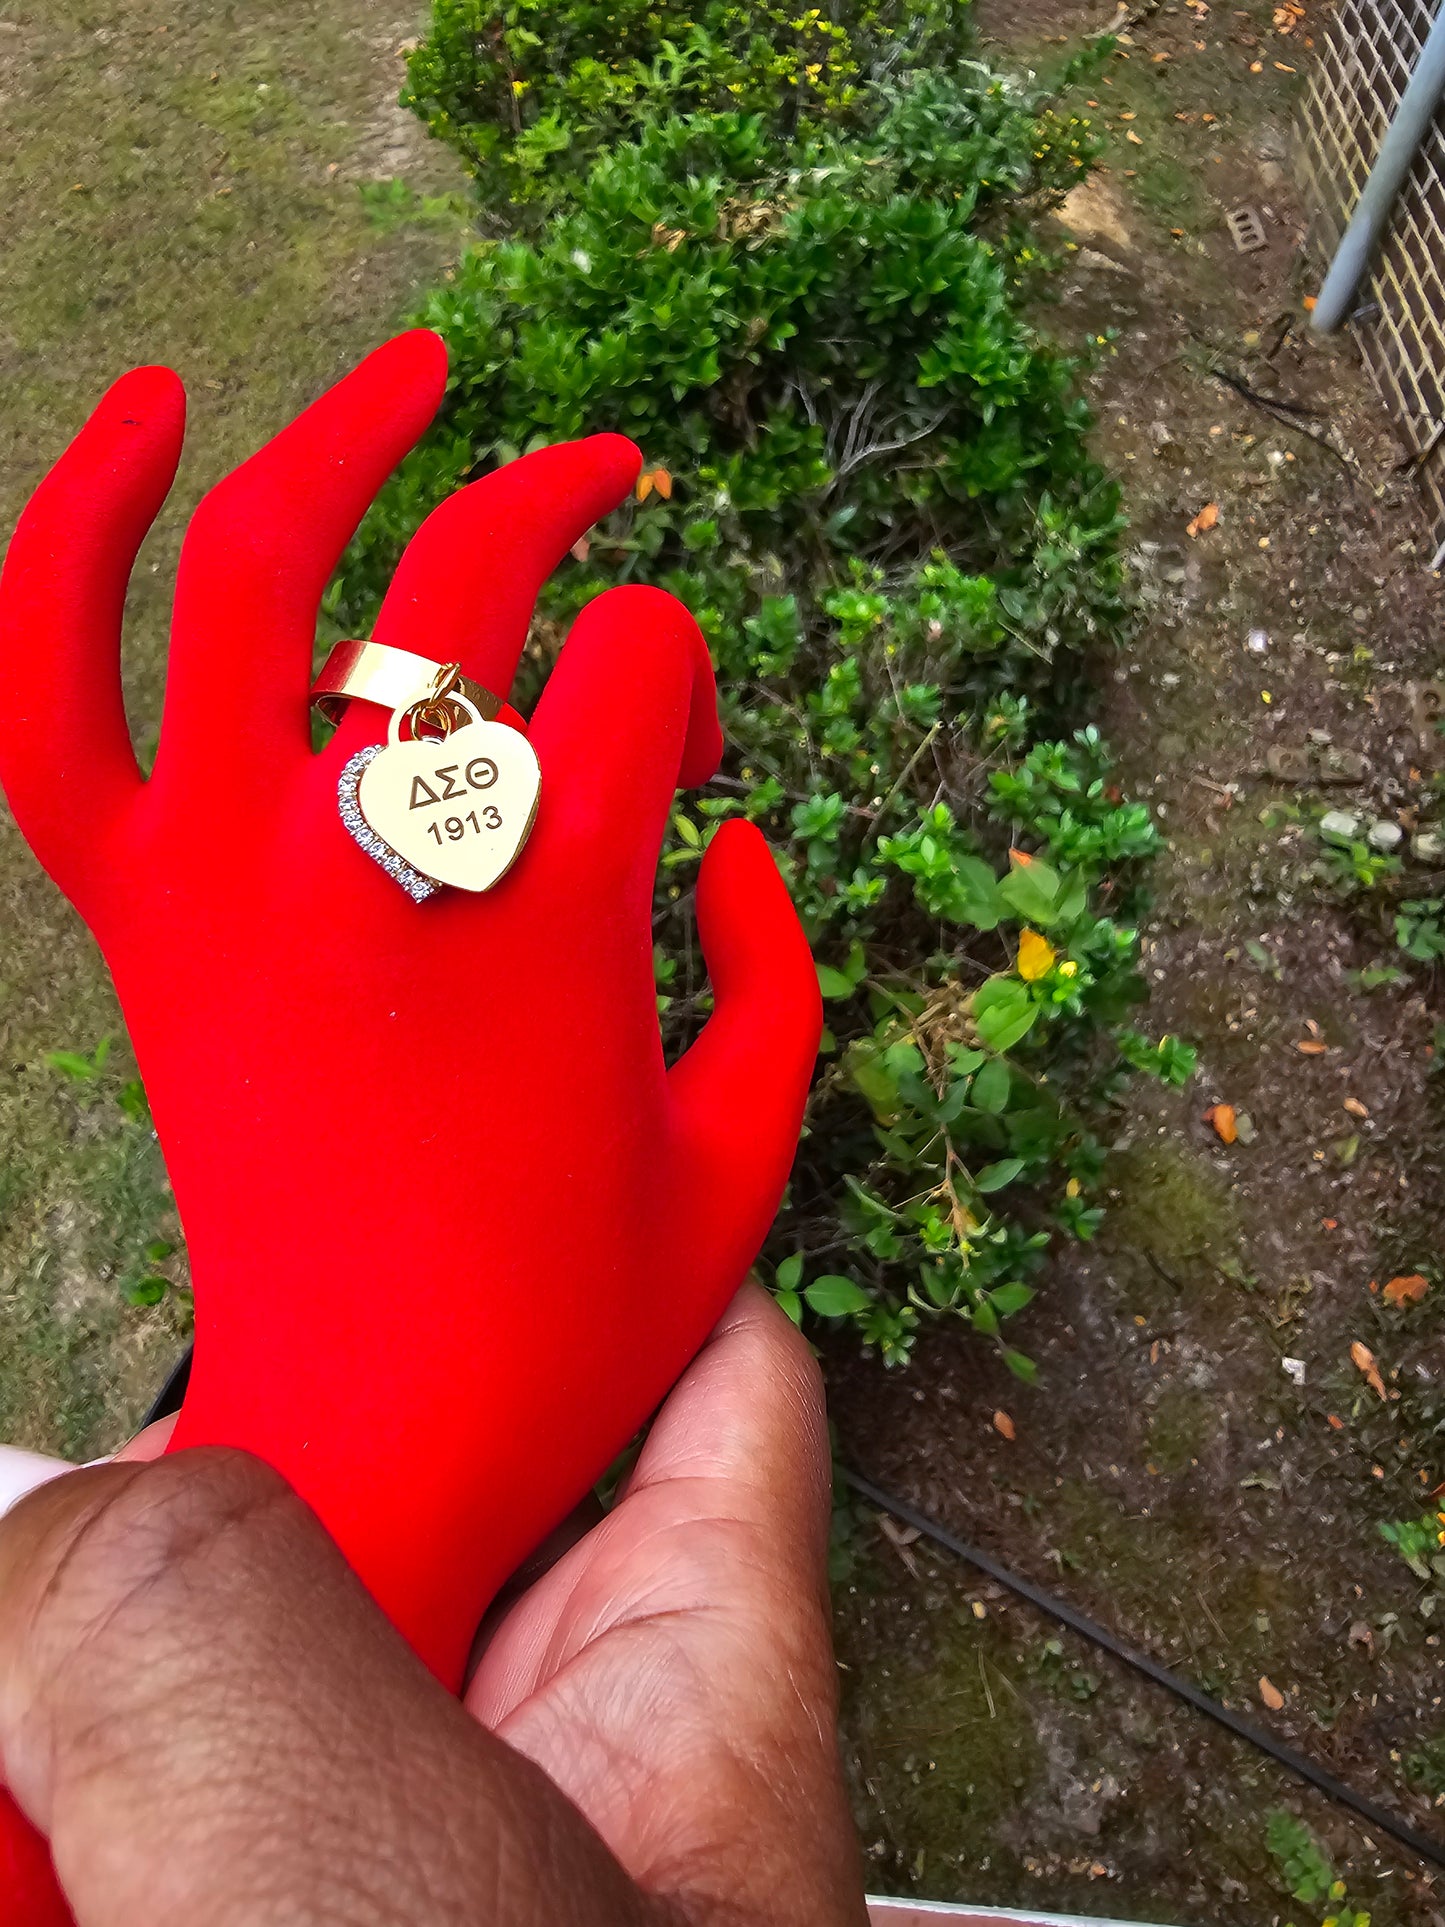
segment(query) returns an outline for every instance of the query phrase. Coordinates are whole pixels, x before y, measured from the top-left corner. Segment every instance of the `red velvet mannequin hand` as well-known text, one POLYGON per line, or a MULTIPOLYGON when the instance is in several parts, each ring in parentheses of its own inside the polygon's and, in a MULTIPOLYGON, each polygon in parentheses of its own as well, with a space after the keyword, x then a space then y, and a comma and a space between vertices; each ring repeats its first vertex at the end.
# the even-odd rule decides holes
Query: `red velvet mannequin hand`
MULTIPOLYGON (((144 368, 118 382, 25 511, 0 584, 0 779, 33 848, 91 925, 112 968, 170 1170, 191 1255, 197 1310, 195 1369, 174 1444, 239 1444, 270 1460, 315 1507, 380 1603, 434 1670, 454 1688, 486 1600, 644 1420, 715 1323, 761 1243, 791 1162, 821 1018, 810 955, 766 846, 750 826, 726 825, 702 863, 696 913, 717 1007, 701 1038, 669 1073, 659 1045, 652 970, 650 893, 674 788, 707 779, 721 750, 710 670, 696 625, 670 597, 635 587, 604 595, 579 618, 530 728, 543 773, 539 818, 516 867, 492 893, 413 903, 352 841, 337 816, 337 772, 359 746, 385 738, 383 712, 357 703, 324 753, 310 754, 307 688, 319 596, 339 553, 382 480, 434 413, 446 373, 441 343, 419 332, 386 346, 200 504, 180 558, 164 727, 153 777, 142 782, 126 732, 117 662, 127 573, 179 458, 184 399, 172 373, 144 368)), ((582 532, 627 492, 639 461, 630 443, 606 436, 530 455, 458 494, 431 516, 402 561, 374 633, 507 693, 540 582, 582 532)))

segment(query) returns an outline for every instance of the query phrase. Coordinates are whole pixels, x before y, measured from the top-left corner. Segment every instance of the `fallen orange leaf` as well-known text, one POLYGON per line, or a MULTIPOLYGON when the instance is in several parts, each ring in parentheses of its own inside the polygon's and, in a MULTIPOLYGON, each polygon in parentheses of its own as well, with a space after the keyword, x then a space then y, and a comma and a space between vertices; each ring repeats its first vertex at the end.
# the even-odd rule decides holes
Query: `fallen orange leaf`
POLYGON ((1321 1220, 1322 1226, 1325 1229, 1332 1232, 1337 1229, 1338 1223, 1337 1219, 1325 1217, 1321 1220))
POLYGON ((1337 1416, 1330 1413, 1327 1417, 1327 1422, 1333 1430, 1343 1430, 1343 1421, 1337 1416))
POLYGON ((1383 1295, 1387 1302, 1397 1307, 1407 1303, 1419 1302, 1425 1295, 1428 1289, 1428 1280, 1421 1274, 1409 1274, 1392 1277, 1383 1288, 1383 1295))
POLYGON ((1205 1121, 1211 1124, 1220 1140, 1227 1145, 1235 1143, 1238 1136, 1235 1107, 1225 1104, 1217 1104, 1204 1113, 1205 1121))
POLYGON ((1303 306, 1307 312, 1312 312, 1315 308, 1317 304, 1317 297, 1311 296, 1305 296, 1303 299, 1303 306))
POLYGON ((992 1422, 994 1427, 1006 1440, 1013 1441, 1017 1435, 1014 1421, 1004 1410, 995 1410, 992 1422))
POLYGON ((1368 1118, 1370 1114, 1366 1106, 1357 1099, 1350 1097, 1343 1100, 1343 1108, 1353 1115, 1362 1119, 1368 1118))
POLYGON ((1324 1042, 1313 1039, 1305 1039, 1296 1042, 1296 1049, 1303 1054, 1312 1055, 1326 1054, 1328 1047, 1324 1042))
POLYGON ((1285 1704, 1284 1694, 1265 1676, 1261 1676, 1259 1683, 1259 1693, 1264 1706, 1273 1711, 1282 1710, 1285 1704))
POLYGON ((636 498, 639 503, 645 502, 654 490, 662 500, 669 500, 672 492, 672 478, 669 471, 660 466, 651 470, 645 470, 639 475, 636 485, 636 498))
POLYGON ((1219 519, 1219 502, 1206 502, 1184 533, 1190 536, 1204 535, 1209 530, 1217 526, 1219 519))
POLYGON ((1365 1378, 1367 1383, 1382 1401, 1386 1399, 1387 1395, 1374 1355, 1369 1348, 1357 1340, 1352 1342, 1350 1349, 1351 1361, 1365 1378))

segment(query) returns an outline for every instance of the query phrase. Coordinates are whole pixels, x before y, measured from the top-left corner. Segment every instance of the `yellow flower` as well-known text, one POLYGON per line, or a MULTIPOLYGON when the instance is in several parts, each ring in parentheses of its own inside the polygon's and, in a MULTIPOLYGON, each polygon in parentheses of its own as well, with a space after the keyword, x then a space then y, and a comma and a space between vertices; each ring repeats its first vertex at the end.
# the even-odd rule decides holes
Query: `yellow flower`
POLYGON ((1069 959, 1059 964, 1058 969, 1060 976, 1070 978, 1077 974, 1078 966, 1076 961, 1069 959))
POLYGON ((525 80, 518 79, 511 82, 511 90, 515 96, 520 96, 526 91, 530 83, 525 80))
POLYGON ((1054 964, 1056 953, 1045 937, 1031 929, 1025 928, 1020 933, 1017 964, 1018 974, 1026 982, 1033 982, 1044 976, 1054 964))

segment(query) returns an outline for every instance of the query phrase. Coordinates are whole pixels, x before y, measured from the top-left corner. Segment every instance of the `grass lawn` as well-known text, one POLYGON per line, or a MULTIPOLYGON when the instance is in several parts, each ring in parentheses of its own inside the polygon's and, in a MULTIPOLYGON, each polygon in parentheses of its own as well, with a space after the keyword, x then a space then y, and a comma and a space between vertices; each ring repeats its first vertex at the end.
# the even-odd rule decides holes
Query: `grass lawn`
MULTIPOLYGON (((244 7, 185 8, 169 0, 26 0, 0 24, 0 109, 6 129, 0 257, 0 525, 7 536, 27 496, 109 382, 136 362, 168 362, 181 372, 190 394, 190 432, 178 484, 135 573, 127 636, 127 686, 133 727, 143 750, 154 743, 164 678, 166 608, 180 534, 197 497, 380 339, 416 289, 439 274, 451 237, 413 227, 376 228, 356 183, 400 175, 419 187, 450 186, 448 161, 394 102, 403 67, 397 50, 418 25, 404 5, 256 0, 244 7)), ((82 1456, 108 1447, 139 1412, 179 1345, 187 1314, 183 1292, 137 1311, 125 1293, 152 1275, 184 1282, 178 1232, 154 1138, 119 1102, 132 1075, 108 978, 87 935, 29 855, 0 804, 0 1424, 0 1437, 82 1456), (116 1047, 96 1077, 68 1077, 45 1063, 49 1051, 90 1052, 107 1035, 116 1047)))

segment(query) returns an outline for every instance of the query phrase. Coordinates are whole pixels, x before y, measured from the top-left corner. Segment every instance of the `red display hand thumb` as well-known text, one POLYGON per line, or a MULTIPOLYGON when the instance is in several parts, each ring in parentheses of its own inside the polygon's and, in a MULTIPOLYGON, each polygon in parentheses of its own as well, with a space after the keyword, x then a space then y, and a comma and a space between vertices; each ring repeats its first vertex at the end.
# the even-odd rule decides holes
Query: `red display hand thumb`
POLYGON ((745 1269, 755 1255, 776 1207, 775 1201, 794 1154, 823 1019, 815 964, 769 847, 754 825, 735 820, 719 827, 703 857, 697 887, 696 915, 703 955, 714 994, 714 1011, 699 1037, 669 1072, 669 1085, 691 1174, 683 1188, 686 1195, 715 1201, 706 1223, 722 1246, 722 1270, 745 1269))

